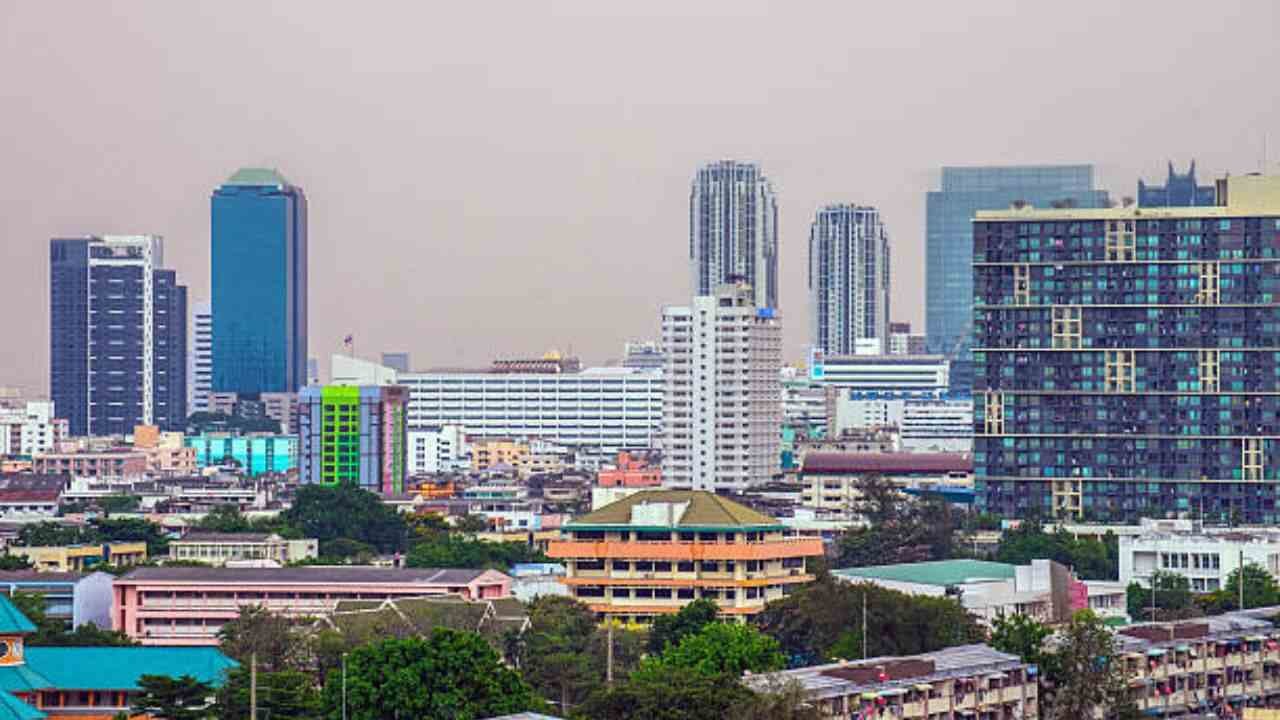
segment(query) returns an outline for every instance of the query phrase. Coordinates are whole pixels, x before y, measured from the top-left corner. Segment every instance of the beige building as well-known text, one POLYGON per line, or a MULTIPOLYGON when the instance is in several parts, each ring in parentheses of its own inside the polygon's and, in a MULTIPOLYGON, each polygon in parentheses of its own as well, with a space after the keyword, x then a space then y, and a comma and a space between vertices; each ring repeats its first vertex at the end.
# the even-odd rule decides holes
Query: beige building
POLYGON ((527 464, 530 452, 529 443, 508 439, 490 438, 482 438, 468 442, 469 446, 472 469, 478 471, 490 470, 497 465, 507 465, 516 468, 527 464))
POLYGON ((147 559, 147 547, 145 542, 115 542, 111 543, 63 546, 11 546, 7 548, 8 554, 27 558, 38 571, 77 572, 92 570, 95 565, 103 564, 129 566, 145 563, 147 559))
POLYGON ((181 539, 169 542, 169 559, 195 561, 217 566, 244 561, 267 561, 281 565, 318 558, 318 539, 286 539, 276 534, 256 533, 231 533, 191 532, 181 539))

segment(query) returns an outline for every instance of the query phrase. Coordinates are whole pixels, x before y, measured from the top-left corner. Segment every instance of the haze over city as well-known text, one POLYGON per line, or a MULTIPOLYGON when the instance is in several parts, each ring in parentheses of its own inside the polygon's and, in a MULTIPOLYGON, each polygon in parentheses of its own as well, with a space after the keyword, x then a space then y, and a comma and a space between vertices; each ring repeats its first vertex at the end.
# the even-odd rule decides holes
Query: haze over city
POLYGON ((10 307, 0 357, 6 381, 42 394, 48 386, 48 238, 57 236, 152 233, 164 235, 166 262, 199 299, 209 295, 209 195, 240 166, 272 166, 306 191, 310 204, 310 354, 324 359, 353 333, 358 354, 410 350, 416 365, 481 364, 498 355, 532 355, 554 346, 599 362, 620 356, 623 342, 657 335, 660 305, 688 301, 689 182, 699 164, 723 158, 757 161, 776 187, 780 210, 781 302, 787 359, 800 360, 808 332, 805 277, 809 225, 817 208, 832 201, 876 205, 888 226, 893 255, 893 317, 923 327, 923 193, 937 187, 940 165, 1091 162, 1113 199, 1133 194, 1138 176, 1160 182, 1170 159, 1181 169, 1194 158, 1203 179, 1260 170, 1264 135, 1271 130, 1272 171, 1280 152, 1280 96, 1274 90, 1280 10, 1272 3, 1150 3, 1146 13, 1103 1, 1033 7, 1023 3, 723 3, 635 5, 587 3, 333 5, 237 2, 199 5, 150 2, 129 4, 8 3, 0 7, 0 98, 7 140, 0 144, 0 280, 10 307))

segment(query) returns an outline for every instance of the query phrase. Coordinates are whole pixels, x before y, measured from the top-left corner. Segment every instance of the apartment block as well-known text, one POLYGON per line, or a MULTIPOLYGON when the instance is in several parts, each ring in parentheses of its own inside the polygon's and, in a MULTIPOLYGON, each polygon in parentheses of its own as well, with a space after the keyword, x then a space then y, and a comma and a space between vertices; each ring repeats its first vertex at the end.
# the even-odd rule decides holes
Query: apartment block
POLYGON ((657 615, 674 613, 694 599, 714 599, 725 618, 743 618, 759 613, 767 602, 783 597, 799 585, 813 581, 805 559, 823 555, 821 539, 788 539, 779 521, 707 491, 648 490, 636 492, 563 525, 561 539, 550 542, 547 554, 567 566, 564 581, 571 596, 586 604, 600 616, 635 622, 650 622, 657 615))
POLYGON ((1214 522, 1273 524, 1280 521, 1280 398, 1274 391, 1280 365, 1280 211, 1280 177, 1237 176, 1218 182, 1215 206, 1022 209, 978 213, 973 225, 976 504, 980 509, 1008 517, 1035 515, 1102 522, 1132 522, 1141 517, 1199 516, 1214 522))
POLYGON ((889 342, 890 252, 889 237, 877 208, 846 204, 826 206, 817 212, 810 229, 808 274, 810 333, 811 345, 830 355, 846 355, 856 353, 859 340, 873 339, 883 353, 889 342))
POLYGON ((302 483, 337 484, 353 484, 370 491, 386 495, 403 493, 407 466, 406 406, 409 392, 402 386, 330 386, 308 386, 299 393, 300 479, 302 483))
POLYGON ((55 405, 52 401, 11 399, 0 399, 0 456, 21 456, 30 457, 38 453, 52 452, 68 433, 67 420, 55 417, 55 405))
POLYGON ((180 539, 172 540, 169 545, 169 558, 173 560, 201 562, 212 566, 224 566, 232 562, 257 561, 273 562, 280 565, 318 558, 318 539, 286 539, 276 534, 264 533, 221 533, 196 531, 188 533, 180 539))
POLYGON ((756 308, 750 287, 742 283, 717 287, 715 294, 695 297, 689 306, 664 308, 662 322, 666 359, 662 445, 664 482, 668 487, 702 490, 737 490, 767 482, 780 473, 782 398, 780 372, 782 367, 781 320, 771 308, 756 308))

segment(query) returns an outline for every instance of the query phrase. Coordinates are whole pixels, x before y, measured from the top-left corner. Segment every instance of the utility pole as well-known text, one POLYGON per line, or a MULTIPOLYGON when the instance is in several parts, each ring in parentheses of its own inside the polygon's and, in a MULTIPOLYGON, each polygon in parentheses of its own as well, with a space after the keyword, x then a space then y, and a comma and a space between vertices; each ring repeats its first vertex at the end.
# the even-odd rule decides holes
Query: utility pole
POLYGON ((614 621, 610 618, 607 622, 607 655, 606 678, 607 685, 612 686, 613 682, 614 648, 614 621))
POLYGON ((250 713, 249 720, 257 720, 256 712, 257 708, 257 680, 256 657, 256 652, 251 653, 250 681, 250 713))
POLYGON ((1158 571, 1153 571, 1151 578, 1151 622, 1155 622, 1157 619, 1157 603, 1156 599, 1157 587, 1158 571))
POLYGON ((342 667, 342 719, 347 720, 347 653, 343 652, 341 657, 342 667))
POLYGON ((867 591, 864 589, 862 600, 862 659, 867 660, 867 634, 868 630, 867 615, 867 591))
POLYGON ((1245 577, 1245 568, 1244 561, 1243 550, 1242 547, 1239 551, 1239 607, 1241 611, 1245 609, 1244 593, 1245 577))

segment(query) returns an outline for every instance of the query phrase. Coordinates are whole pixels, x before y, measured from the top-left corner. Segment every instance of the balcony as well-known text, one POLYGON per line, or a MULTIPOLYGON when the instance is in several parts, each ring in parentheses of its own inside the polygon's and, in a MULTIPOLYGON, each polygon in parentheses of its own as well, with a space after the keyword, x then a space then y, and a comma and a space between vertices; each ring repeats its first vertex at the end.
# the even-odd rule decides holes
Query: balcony
POLYGON ((818 556, 823 554, 822 540, 815 538, 745 543, 711 543, 667 541, 590 541, 558 540, 549 543, 548 556, 554 558, 644 559, 655 559, 679 561, 756 560, 818 556))

